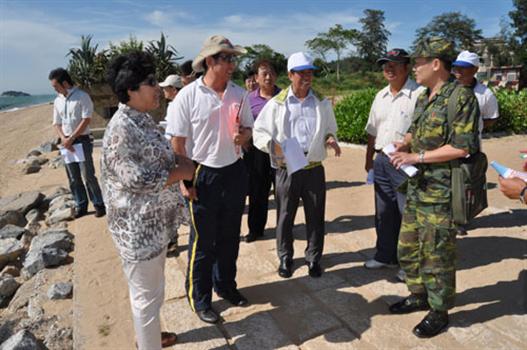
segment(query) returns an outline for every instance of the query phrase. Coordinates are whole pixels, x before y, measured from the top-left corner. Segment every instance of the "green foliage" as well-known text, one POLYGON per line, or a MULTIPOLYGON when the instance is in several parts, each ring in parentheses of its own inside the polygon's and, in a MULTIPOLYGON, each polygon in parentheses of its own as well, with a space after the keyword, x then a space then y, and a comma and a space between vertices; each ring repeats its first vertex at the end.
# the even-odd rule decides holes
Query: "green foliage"
POLYGON ((416 39, 414 40, 413 47, 415 48, 417 43, 424 38, 434 36, 440 36, 454 43, 457 50, 463 49, 466 50, 474 51, 474 43, 483 38, 481 29, 476 29, 476 24, 474 20, 458 12, 448 12, 434 17, 431 22, 416 31, 416 39))
POLYGON ((160 40, 154 41, 150 41, 145 49, 145 51, 152 55, 156 69, 156 79, 160 81, 164 80, 168 75, 177 73, 177 66, 176 61, 182 59, 183 57, 178 55, 177 50, 171 45, 167 45, 165 37, 163 33, 161 33, 160 40))
POLYGON ((97 53, 98 45, 91 45, 92 35, 84 36, 84 34, 81 38, 80 48, 71 48, 66 56, 70 56, 70 60, 68 66, 68 70, 73 80, 82 87, 89 87, 95 83, 100 83, 104 81, 104 74, 108 60, 106 56, 106 51, 104 51, 97 53))
POLYGON ((372 88, 364 89, 355 91, 350 95, 345 97, 337 103, 334 109, 338 128, 337 137, 342 141, 354 143, 367 143, 367 135, 365 128, 368 118, 370 109, 377 91, 376 89, 372 88))
POLYGON ((314 89, 326 96, 340 96, 347 95, 354 92, 355 90, 359 90, 369 88, 379 89, 386 85, 386 82, 383 77, 382 72, 357 72, 349 74, 342 74, 340 81, 337 81, 335 73, 333 73, 314 79, 313 84, 314 89))
POLYGON ((389 35, 392 34, 384 27, 384 11, 378 10, 366 9, 364 12, 364 17, 360 19, 362 26, 362 30, 358 38, 357 47, 358 47, 359 55, 372 67, 376 67, 376 60, 385 53, 389 35))
POLYGON ((127 41, 122 41, 117 45, 110 42, 109 45, 110 49, 109 50, 109 56, 110 60, 119 55, 124 54, 135 51, 143 51, 143 43, 141 40, 137 40, 132 34, 127 41))
POLYGON ((337 57, 336 62, 337 66, 336 73, 337 80, 340 80, 340 62, 342 53, 350 44, 354 44, 359 36, 359 32, 354 29, 344 29, 341 24, 337 24, 333 27, 329 28, 328 32, 318 33, 316 37, 305 42, 308 49, 325 60, 326 54, 329 51, 334 51, 337 57))
POLYGON ((281 53, 275 51, 267 45, 262 44, 258 44, 254 45, 245 47, 248 52, 240 57, 242 69, 246 74, 253 69, 253 65, 256 61, 261 60, 267 60, 271 62, 274 66, 278 74, 287 70, 287 60, 285 56, 281 53))
POLYGON ((527 89, 524 89, 518 92, 506 89, 499 89, 494 92, 498 101, 499 111, 499 117, 497 121, 489 130, 491 132, 501 131, 517 133, 527 133, 527 89))

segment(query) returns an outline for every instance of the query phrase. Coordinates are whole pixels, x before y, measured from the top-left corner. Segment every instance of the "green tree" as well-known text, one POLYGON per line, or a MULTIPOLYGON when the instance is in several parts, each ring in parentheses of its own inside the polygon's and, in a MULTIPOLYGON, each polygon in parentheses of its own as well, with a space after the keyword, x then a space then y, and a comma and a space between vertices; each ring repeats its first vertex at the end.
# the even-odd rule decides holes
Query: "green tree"
POLYGON ((366 9, 364 12, 364 17, 360 19, 362 25, 362 29, 357 44, 359 54, 371 67, 375 67, 376 60, 386 52, 388 38, 391 33, 384 27, 384 11, 378 10, 366 9))
POLYGON ((66 55, 71 57, 68 64, 68 70, 73 80, 82 87, 90 87, 92 84, 104 82, 104 74, 108 60, 106 56, 106 51, 102 51, 97 54, 98 45, 91 45, 92 35, 83 36, 82 34, 80 48, 71 48, 66 55))
POLYGON ((513 5, 515 8, 514 10, 509 12, 509 17, 511 18, 514 31, 511 38, 511 45, 514 50, 515 54, 515 63, 524 65, 523 71, 527 72, 526 64, 527 60, 527 0, 513 0, 513 5))
POLYGON ((163 33, 161 34, 160 40, 154 40, 149 42, 145 49, 145 51, 152 55, 156 68, 156 78, 160 81, 164 80, 168 75, 177 73, 177 61, 184 57, 178 55, 178 51, 173 46, 166 43, 166 39, 163 33))
POLYGON ((109 41, 109 55, 111 59, 121 54, 125 54, 134 51, 143 51, 143 43, 141 40, 137 40, 135 36, 131 35, 127 41, 122 41, 116 45, 109 41))
POLYGON ((417 29, 416 34, 416 38, 413 43, 414 49, 418 42, 424 38, 432 36, 440 36, 454 43, 457 49, 461 51, 461 49, 474 51, 476 41, 483 39, 481 29, 476 29, 476 24, 474 20, 458 12, 449 12, 436 16, 424 27, 417 29))
POLYGON ((240 57, 242 69, 246 73, 253 69, 253 65, 256 61, 264 59, 270 61, 274 66, 277 71, 277 75, 287 70, 287 59, 283 54, 273 50, 272 48, 267 45, 263 44, 255 44, 255 45, 244 47, 248 52, 240 57))
POLYGON ((329 28, 328 32, 318 33, 316 37, 305 42, 305 44, 311 52, 317 54, 323 59, 328 51, 333 51, 336 55, 336 70, 337 80, 340 80, 340 65, 341 57, 345 49, 346 49, 351 45, 356 43, 359 36, 360 35, 358 31, 354 29, 344 29, 342 25, 337 24, 333 27, 329 28))

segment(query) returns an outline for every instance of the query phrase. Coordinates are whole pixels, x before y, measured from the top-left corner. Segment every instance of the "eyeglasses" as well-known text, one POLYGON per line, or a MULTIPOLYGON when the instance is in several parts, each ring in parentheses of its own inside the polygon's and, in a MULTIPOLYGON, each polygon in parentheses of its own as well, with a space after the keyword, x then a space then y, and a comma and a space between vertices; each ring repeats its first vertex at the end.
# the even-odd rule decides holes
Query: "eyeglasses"
POLYGON ((157 86, 158 82, 154 75, 148 75, 146 79, 142 81, 139 85, 145 85, 153 87, 157 86))
POLYGON ((237 63, 237 58, 235 55, 231 54, 219 54, 216 56, 218 60, 219 59, 223 60, 224 62, 231 63, 237 63))

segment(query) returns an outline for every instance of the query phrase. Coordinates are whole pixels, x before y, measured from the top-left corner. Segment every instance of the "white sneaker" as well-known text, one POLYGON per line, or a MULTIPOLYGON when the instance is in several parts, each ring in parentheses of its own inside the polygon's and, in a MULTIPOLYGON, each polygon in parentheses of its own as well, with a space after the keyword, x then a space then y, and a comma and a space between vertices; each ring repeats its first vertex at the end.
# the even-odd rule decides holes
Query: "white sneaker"
POLYGON ((398 266, 397 264, 389 264, 380 262, 374 259, 369 259, 371 260, 367 260, 364 264, 364 267, 368 269, 372 269, 389 268, 394 268, 398 266))
POLYGON ((405 282, 406 278, 406 274, 404 270, 403 269, 399 269, 398 274, 397 272, 396 278, 401 282, 405 282))

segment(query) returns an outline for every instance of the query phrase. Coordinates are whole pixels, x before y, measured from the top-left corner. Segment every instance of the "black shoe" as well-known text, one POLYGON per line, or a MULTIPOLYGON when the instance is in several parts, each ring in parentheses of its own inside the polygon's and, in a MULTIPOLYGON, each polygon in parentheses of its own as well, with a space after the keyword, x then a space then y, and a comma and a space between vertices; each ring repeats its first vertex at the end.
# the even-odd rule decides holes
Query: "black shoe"
POLYGON ((240 307, 248 305, 248 300, 236 289, 233 290, 228 292, 217 293, 220 297, 226 300, 235 306, 240 306, 240 307))
POLYGON ((418 337, 423 338, 429 338, 434 336, 438 334, 447 327, 448 323, 449 323, 448 314, 446 311, 441 311, 431 310, 421 322, 413 329, 413 333, 418 337))
POLYGON ((106 215, 106 210, 104 205, 100 206, 95 206, 95 217, 102 217, 106 215))
POLYGON ((291 259, 287 257, 282 257, 280 263, 278 270, 278 273, 280 277, 284 278, 288 278, 292 276, 292 261, 291 259))
POLYGON ((416 311, 424 310, 428 310, 430 307, 427 301, 426 294, 421 294, 419 295, 415 294, 411 294, 411 295, 394 304, 389 307, 389 311, 394 314, 405 314, 410 313, 416 311))
POLYGON ((74 217, 77 218, 79 218, 85 216, 87 213, 87 209, 84 209, 76 208, 74 213, 74 217))
POLYGON ((247 243, 249 243, 257 240, 261 237, 263 237, 263 234, 255 234, 251 232, 245 236, 243 236, 242 235, 241 240, 247 243))
POLYGON ((219 321, 219 317, 217 313, 211 308, 208 308, 210 309, 196 311, 196 313, 200 319, 204 322, 213 324, 218 322, 219 321))
POLYGON ((307 262, 306 260, 306 264, 308 267, 309 276, 315 278, 321 277, 322 273, 322 270, 319 263, 317 262, 307 262))
POLYGON ((178 257, 179 255, 178 246, 177 242, 169 242, 168 246, 167 247, 167 251, 166 256, 169 257, 178 257))

